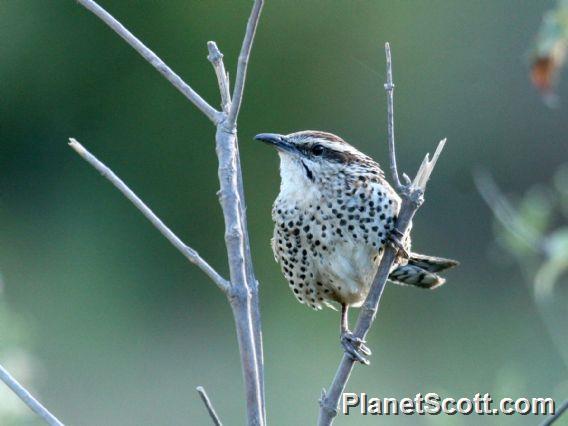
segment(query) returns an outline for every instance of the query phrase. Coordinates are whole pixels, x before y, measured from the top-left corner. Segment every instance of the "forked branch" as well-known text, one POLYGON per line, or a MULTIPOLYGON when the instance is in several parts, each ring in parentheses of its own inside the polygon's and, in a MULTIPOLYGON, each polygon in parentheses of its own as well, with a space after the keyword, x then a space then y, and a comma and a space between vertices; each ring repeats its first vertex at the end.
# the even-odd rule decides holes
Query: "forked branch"
MULTIPOLYGON (((238 191, 240 202, 240 206, 241 217, 243 221, 245 258, 246 262, 245 267, 251 295, 251 306, 256 307, 252 309, 252 322, 260 324, 260 309, 258 295, 258 283, 255 277, 252 261, 246 213, 245 199, 240 158, 238 146, 238 140, 236 136, 234 141, 236 154, 237 179, 238 191)), ((208 45, 209 54, 207 59, 211 62, 217 77, 221 98, 221 103, 223 111, 227 114, 231 106, 230 84, 228 72, 226 72, 222 54, 218 48, 216 42, 210 41, 208 45)), ((266 422, 264 386, 263 346, 260 326, 253 329, 256 348, 258 370, 264 422, 266 422)), ((253 7, 252 16, 255 16, 256 7, 253 7)), ((249 25, 247 28, 251 31, 255 28, 249 25)), ((243 44, 247 43, 245 38, 243 44)))
POLYGON ((176 247, 210 276, 227 295, 233 312, 237 332, 246 396, 248 425, 263 426, 265 422, 262 341, 257 283, 252 266, 246 216, 244 194, 237 142, 236 123, 243 95, 247 69, 255 34, 264 0, 255 0, 248 22, 237 66, 235 89, 231 101, 229 79, 224 67, 221 53, 213 41, 208 44, 209 56, 216 73, 221 95, 221 112, 213 108, 159 58, 112 16, 92 0, 77 0, 85 7, 101 19, 138 52, 207 116, 216 126, 216 150, 219 161, 218 171, 220 186, 219 196, 225 223, 225 239, 230 275, 229 281, 222 278, 193 250, 181 242, 120 179, 76 142, 72 141, 71 146, 96 168, 102 167, 107 178, 131 200, 176 247))
MULTIPOLYGON (((387 82, 384 87, 387 93, 388 113, 388 141, 390 156, 390 166, 395 186, 402 200, 400 210, 396 224, 396 228, 405 236, 408 231, 412 220, 416 212, 423 202, 423 195, 429 178, 445 144, 445 139, 440 142, 431 161, 427 153, 420 167, 413 182, 407 181, 404 186, 399 181, 395 154, 393 98, 392 93, 394 86, 392 82, 392 64, 389 44, 385 45, 387 64, 387 82)), ((374 321, 377 314, 381 297, 393 264, 397 257, 397 250, 391 246, 387 246, 381 259, 379 266, 368 295, 361 309, 354 332, 355 338, 365 339, 374 321)), ((338 404, 354 366, 355 362, 351 356, 344 354, 329 389, 322 391, 318 421, 318 426, 327 426, 332 424, 334 419, 338 414, 337 410, 338 404)))

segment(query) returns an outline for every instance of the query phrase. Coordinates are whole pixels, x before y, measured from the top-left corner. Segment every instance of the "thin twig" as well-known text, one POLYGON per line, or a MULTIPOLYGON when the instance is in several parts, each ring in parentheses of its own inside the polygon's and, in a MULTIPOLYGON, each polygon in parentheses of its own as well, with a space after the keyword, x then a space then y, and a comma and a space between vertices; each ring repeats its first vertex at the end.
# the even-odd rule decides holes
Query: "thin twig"
POLYGON ((207 58, 212 64, 217 77, 219 87, 221 96, 221 102, 222 110, 226 113, 228 113, 231 105, 230 82, 225 67, 223 59, 223 55, 214 41, 209 41, 207 44, 209 53, 207 58))
POLYGON ((165 237, 191 262, 198 266, 223 292, 227 292, 229 288, 229 283, 219 274, 193 249, 181 241, 153 212, 114 172, 83 147, 79 142, 71 137, 69 144, 77 153, 100 173, 104 177, 110 181, 159 231, 165 237))
POLYGON ((202 386, 198 386, 196 389, 200 396, 213 422, 216 426, 222 426, 222 424, 209 398, 205 390, 202 386))
POLYGON ((239 56, 234 89, 232 98, 233 99, 228 119, 229 127, 233 127, 235 125, 242 101, 244 91, 244 87, 246 78, 247 68, 250 56, 255 33, 259 20, 264 1, 262 0, 255 0, 247 25, 246 31, 239 56))
POLYGON ((50 412, 21 385, 4 367, 0 365, 0 379, 33 411, 41 417, 48 425, 55 426, 63 426, 63 423, 60 421, 50 412))
MULTIPOLYGON (((408 232, 413 218, 416 212, 423 203, 423 196, 426 185, 446 141, 441 140, 431 161, 426 154, 413 183, 408 182, 406 186, 401 185, 398 191, 402 201, 396 225, 397 229, 404 235, 408 232)), ((391 246, 387 246, 382 257, 368 295, 362 307, 353 333, 356 338, 365 339, 376 317, 383 291, 392 267, 397 257, 397 250, 391 246)), ((320 402, 320 410, 318 420, 318 426, 330 426, 337 415, 338 404, 354 366, 355 361, 350 355, 344 354, 328 391, 323 390, 320 402)), ((390 160, 393 173, 393 181, 398 178, 396 170, 396 160, 394 148, 394 137, 389 136, 389 146, 392 145, 390 160)), ((392 87, 392 74, 387 71, 387 82, 385 86, 389 98, 392 94, 387 87, 392 87)), ((385 47, 387 54, 387 63, 390 64, 390 50, 388 42, 385 47)), ((388 99, 389 110, 393 99, 388 99)))
POLYGON ((541 426, 549 426, 556 422, 563 414, 568 412, 568 399, 566 400, 565 400, 554 414, 541 423, 541 426))
POLYGON ((395 188, 397 192, 401 192, 402 188, 398 173, 395 147, 394 124, 394 87, 392 72, 392 61, 391 57, 390 44, 385 42, 386 64, 386 83, 384 87, 387 94, 387 127, 389 156, 391 173, 395 188))
POLYGON ((151 50, 147 47, 117 20, 94 1, 90 0, 77 0, 80 4, 93 13, 98 17, 130 45, 174 86, 215 124, 221 119, 221 113, 210 105, 190 86, 186 83, 163 61, 151 50))

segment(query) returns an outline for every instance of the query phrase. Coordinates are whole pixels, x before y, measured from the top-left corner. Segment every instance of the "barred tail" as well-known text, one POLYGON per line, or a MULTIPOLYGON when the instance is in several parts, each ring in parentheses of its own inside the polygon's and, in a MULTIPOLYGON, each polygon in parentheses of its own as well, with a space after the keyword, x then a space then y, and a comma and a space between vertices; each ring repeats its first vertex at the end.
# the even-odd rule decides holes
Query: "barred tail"
POLYGON ((406 285, 410 285, 427 289, 433 289, 445 284, 445 279, 435 273, 454 267, 459 264, 459 262, 449 259, 423 255, 415 253, 411 253, 407 265, 402 265, 393 270, 389 276, 390 280, 398 284, 406 285))

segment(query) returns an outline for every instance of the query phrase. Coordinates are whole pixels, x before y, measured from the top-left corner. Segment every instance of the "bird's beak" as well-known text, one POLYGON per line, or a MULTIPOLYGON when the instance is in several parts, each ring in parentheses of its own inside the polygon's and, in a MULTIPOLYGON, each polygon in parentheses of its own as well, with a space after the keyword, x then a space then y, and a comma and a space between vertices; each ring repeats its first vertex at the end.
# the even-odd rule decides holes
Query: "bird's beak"
POLYGON ((288 152, 293 153, 297 152, 297 151, 294 145, 287 141, 286 137, 284 135, 269 133, 263 133, 256 135, 254 139, 267 143, 271 144, 275 147, 280 151, 288 152))

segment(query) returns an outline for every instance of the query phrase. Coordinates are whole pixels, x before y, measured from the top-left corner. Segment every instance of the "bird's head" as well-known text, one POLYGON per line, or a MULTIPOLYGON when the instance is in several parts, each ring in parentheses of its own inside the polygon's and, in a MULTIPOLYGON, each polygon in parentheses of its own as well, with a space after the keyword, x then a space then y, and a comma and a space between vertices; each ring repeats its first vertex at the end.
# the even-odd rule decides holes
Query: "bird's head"
POLYGON ((378 166, 369 157, 362 153, 339 137, 330 133, 318 131, 303 131, 285 135, 266 133, 256 135, 255 139, 268 143, 277 148, 281 161, 280 169, 283 185, 287 181, 306 184, 320 182, 325 182, 339 174, 347 177, 358 171, 373 169, 380 172, 378 166))

